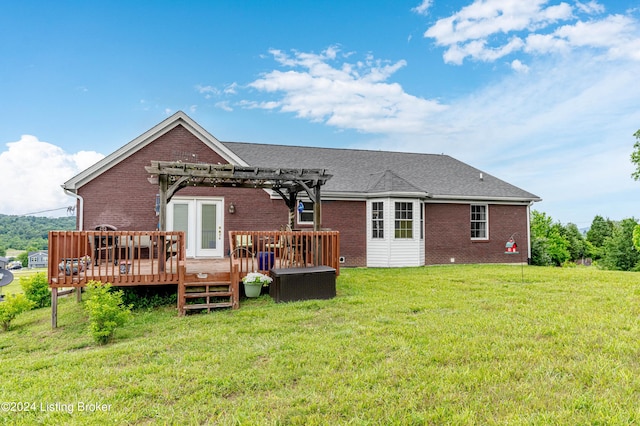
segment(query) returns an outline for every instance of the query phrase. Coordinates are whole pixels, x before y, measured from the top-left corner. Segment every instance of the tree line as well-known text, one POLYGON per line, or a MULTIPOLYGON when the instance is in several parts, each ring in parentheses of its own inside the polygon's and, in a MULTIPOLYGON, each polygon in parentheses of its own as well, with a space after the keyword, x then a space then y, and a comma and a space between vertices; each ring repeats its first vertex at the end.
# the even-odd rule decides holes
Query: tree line
POLYGON ((542 266, 560 266, 578 263, 588 258, 604 269, 626 271, 640 271, 640 238, 634 238, 634 234, 640 237, 640 227, 634 218, 629 218, 618 221, 613 221, 598 215, 594 217, 590 227, 586 234, 580 231, 576 225, 572 223, 565 225, 555 221, 547 214, 533 210, 531 216, 531 264, 542 266))
POLYGON ((51 230, 74 230, 76 226, 76 216, 71 216, 56 218, 51 218, 31 216, 26 216, 4 215, 0 214, 0 256, 5 256, 8 249, 35 251, 48 249, 48 232, 51 230))
MULTIPOLYGON (((584 259, 592 259, 600 266, 606 269, 628 271, 640 271, 640 226, 634 218, 629 218, 616 222, 598 215, 594 218, 588 231, 584 234, 572 223, 564 225, 558 222, 553 222, 552 218, 543 213, 533 210, 531 217, 531 262, 535 265, 563 265, 578 262, 584 259)), ((631 176, 634 180, 640 181, 640 129, 633 134, 635 141, 630 159, 636 169, 631 176)))

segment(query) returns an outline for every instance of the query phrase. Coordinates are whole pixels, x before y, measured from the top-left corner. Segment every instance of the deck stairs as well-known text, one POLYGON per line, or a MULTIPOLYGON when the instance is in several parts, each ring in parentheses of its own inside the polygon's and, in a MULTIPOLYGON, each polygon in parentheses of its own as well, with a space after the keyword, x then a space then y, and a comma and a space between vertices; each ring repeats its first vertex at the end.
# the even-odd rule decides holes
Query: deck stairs
POLYGON ((190 312, 210 312, 215 309, 224 308, 237 308, 238 304, 238 294, 234 290, 230 272, 214 272, 216 273, 196 274, 185 274, 183 282, 179 284, 178 299, 179 311, 180 315, 184 315, 190 312))

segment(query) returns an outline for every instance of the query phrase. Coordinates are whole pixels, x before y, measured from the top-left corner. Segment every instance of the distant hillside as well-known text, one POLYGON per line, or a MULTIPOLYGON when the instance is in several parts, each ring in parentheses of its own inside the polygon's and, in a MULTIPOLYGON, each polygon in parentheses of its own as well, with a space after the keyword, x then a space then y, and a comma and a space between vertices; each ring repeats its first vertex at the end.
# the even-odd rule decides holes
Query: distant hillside
POLYGON ((48 249, 48 232, 51 230, 74 230, 76 226, 76 217, 72 216, 56 218, 50 218, 30 216, 22 216, 4 215, 0 214, 0 253, 4 249, 8 249, 25 250, 29 248, 40 249, 48 249))

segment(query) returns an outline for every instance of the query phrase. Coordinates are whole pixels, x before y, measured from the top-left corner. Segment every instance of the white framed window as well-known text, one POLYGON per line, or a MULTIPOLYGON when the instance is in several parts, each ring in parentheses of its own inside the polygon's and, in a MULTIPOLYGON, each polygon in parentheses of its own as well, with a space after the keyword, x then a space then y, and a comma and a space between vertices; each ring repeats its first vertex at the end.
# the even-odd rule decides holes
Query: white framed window
POLYGON ((372 220, 371 218, 372 233, 371 237, 375 239, 384 239, 384 202, 372 202, 371 204, 372 220))
POLYGON ((488 208, 486 204, 472 204, 470 207, 470 236, 472 240, 484 240, 488 239, 488 208))
POLYGON ((394 228, 395 234, 395 238, 400 239, 409 239, 413 238, 413 202, 395 202, 395 223, 394 228))
POLYGON ((299 201, 299 206, 301 203, 303 207, 301 212, 298 208, 298 213, 297 222, 300 224, 314 224, 314 203, 310 201, 299 201))

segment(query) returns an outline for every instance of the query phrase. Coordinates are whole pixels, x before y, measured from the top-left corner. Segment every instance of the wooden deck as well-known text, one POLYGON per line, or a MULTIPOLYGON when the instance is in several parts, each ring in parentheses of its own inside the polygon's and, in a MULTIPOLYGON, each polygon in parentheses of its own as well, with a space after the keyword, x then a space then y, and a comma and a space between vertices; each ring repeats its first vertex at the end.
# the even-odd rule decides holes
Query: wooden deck
POLYGON ((174 284, 178 286, 178 310, 181 315, 190 310, 229 307, 238 308, 240 295, 239 283, 247 273, 257 271, 269 274, 269 269, 314 266, 331 266, 339 273, 339 233, 334 231, 229 231, 229 257, 221 259, 186 259, 185 232, 139 231, 50 231, 49 236, 49 259, 48 270, 49 284, 52 289, 52 323, 55 327, 58 288, 83 288, 91 281, 110 283, 115 286, 165 285, 174 284), (206 302, 189 304, 189 300, 202 300, 206 302))

